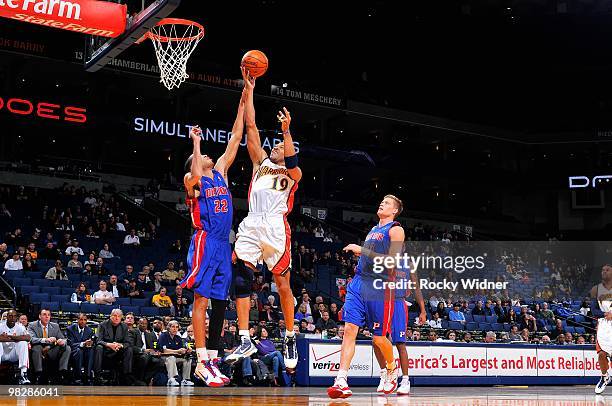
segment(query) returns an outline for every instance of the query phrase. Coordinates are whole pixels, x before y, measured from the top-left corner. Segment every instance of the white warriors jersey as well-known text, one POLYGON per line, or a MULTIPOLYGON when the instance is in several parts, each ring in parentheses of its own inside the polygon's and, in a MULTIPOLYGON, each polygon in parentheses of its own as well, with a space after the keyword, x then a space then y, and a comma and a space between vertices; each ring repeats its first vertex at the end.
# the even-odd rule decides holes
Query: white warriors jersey
POLYGON ((297 183, 289 177, 286 167, 273 163, 269 158, 265 158, 260 165, 259 169, 254 175, 250 184, 248 197, 250 213, 260 213, 285 215, 292 211, 295 190, 297 189, 297 183))
POLYGON ((607 312, 612 310, 612 289, 608 289, 601 283, 597 285, 597 301, 599 302, 600 308, 603 312, 607 312))

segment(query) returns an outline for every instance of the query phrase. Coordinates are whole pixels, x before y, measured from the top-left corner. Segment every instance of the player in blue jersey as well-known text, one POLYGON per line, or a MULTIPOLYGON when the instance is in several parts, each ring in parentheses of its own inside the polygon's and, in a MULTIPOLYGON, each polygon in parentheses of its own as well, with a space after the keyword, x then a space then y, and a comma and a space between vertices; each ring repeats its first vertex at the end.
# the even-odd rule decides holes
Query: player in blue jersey
MULTIPOLYGON (((401 289, 395 288, 395 301, 393 318, 391 328, 391 342, 397 347, 402 373, 402 380, 397 389, 397 395, 408 395, 410 392, 410 383, 408 375, 409 370, 408 365, 408 355, 406 345, 406 330, 408 325, 409 317, 407 298, 411 292, 406 289, 401 289)), ((426 313, 424 301, 421 291, 419 287, 417 273, 408 269, 397 269, 395 273, 395 281, 407 280, 410 279, 414 285, 415 299, 420 308, 418 324, 423 324, 426 320, 426 313)), ((387 371, 385 367, 385 359, 379 347, 374 346, 375 355, 381 369, 381 376, 379 385, 377 389, 377 393, 384 393, 387 371)))
POLYGON ((345 328, 342 344, 339 371, 334 383, 328 390, 328 395, 332 398, 346 398, 352 395, 347 381, 348 373, 355 351, 356 339, 359 328, 366 325, 373 334, 373 345, 379 348, 385 360, 386 376, 383 393, 390 394, 396 390, 398 382, 398 373, 395 363, 392 344, 387 336, 390 335, 395 302, 394 291, 389 287, 395 276, 395 266, 388 268, 381 265, 402 252, 405 235, 402 226, 394 220, 402 211, 403 205, 400 199, 392 195, 386 195, 380 204, 377 213, 380 222, 368 233, 363 247, 351 243, 343 249, 347 251, 351 251, 360 257, 355 276, 348 286, 343 313, 345 328))
POLYGON ((216 364, 226 305, 232 278, 231 247, 229 240, 233 214, 232 197, 228 187, 228 171, 236 156, 242 138, 244 127, 244 109, 246 93, 243 92, 232 131, 232 135, 227 145, 225 153, 215 162, 207 155, 203 155, 200 148, 201 132, 200 127, 193 127, 189 133, 193 143, 193 153, 188 159, 185 166, 184 184, 187 192, 186 203, 190 210, 192 225, 195 231, 192 237, 187 259, 188 272, 180 284, 184 288, 192 289, 195 293, 192 322, 194 329, 197 363, 194 375, 210 386, 219 387, 229 383, 229 379, 220 372, 216 364), (205 335, 205 324, 209 299, 212 303, 212 310, 210 318, 208 344, 205 335))

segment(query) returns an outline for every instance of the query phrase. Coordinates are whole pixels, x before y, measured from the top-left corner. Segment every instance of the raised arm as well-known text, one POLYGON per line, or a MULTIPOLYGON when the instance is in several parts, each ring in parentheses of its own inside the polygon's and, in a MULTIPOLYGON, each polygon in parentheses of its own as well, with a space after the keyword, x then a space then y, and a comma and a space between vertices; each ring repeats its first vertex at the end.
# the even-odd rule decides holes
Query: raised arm
POLYGON ((242 74, 245 85, 245 117, 247 136, 247 147, 250 158, 253 164, 253 172, 257 171, 261 162, 267 157, 267 153, 262 149, 260 135, 255 122, 254 93, 255 78, 251 78, 244 67, 241 67, 242 74))
POLYGON ((227 174, 229 169, 233 163, 237 154, 244 131, 244 116, 246 89, 243 89, 242 95, 240 100, 236 117, 232 130, 232 135, 229 141, 225 153, 216 162, 215 169, 221 173, 227 184, 228 180, 228 176, 227 174))
POLYGON ((298 161, 290 130, 291 116, 288 110, 283 106, 283 112, 278 111, 280 113, 276 116, 281 123, 283 134, 285 165, 287 167, 289 175, 294 181, 299 182, 302 176, 302 172, 297 163, 298 161))
POLYGON ((203 157, 201 153, 200 145, 201 137, 201 129, 197 126, 191 128, 190 134, 193 144, 193 151, 191 159, 191 163, 190 172, 187 173, 184 178, 184 183, 188 190, 192 189, 200 180, 203 175, 202 172, 202 165, 203 157))

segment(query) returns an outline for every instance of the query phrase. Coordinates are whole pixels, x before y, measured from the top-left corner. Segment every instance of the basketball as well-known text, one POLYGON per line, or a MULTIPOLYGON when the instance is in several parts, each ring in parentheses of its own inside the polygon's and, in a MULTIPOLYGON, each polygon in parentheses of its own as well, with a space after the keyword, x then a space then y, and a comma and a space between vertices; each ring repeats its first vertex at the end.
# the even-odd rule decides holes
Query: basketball
POLYGON ((245 67, 251 76, 256 78, 262 76, 267 71, 268 65, 268 60, 265 54, 258 50, 251 50, 246 53, 243 57, 240 65, 245 67))

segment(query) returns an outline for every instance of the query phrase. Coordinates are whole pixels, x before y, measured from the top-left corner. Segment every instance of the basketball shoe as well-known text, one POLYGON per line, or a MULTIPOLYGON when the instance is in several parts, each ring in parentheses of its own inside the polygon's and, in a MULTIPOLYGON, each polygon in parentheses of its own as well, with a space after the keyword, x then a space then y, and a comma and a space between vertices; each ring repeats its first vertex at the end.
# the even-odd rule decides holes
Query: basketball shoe
POLYGON ((603 375, 598 383, 595 388, 595 393, 597 394, 601 394, 605 389, 610 382, 612 380, 607 372, 606 375, 603 375))
POLYGON ((194 376, 199 379, 203 381, 207 386, 212 387, 221 387, 225 385, 224 381, 216 374, 213 365, 212 361, 208 360, 203 361, 198 363, 194 372, 194 376))
POLYGON ((383 389, 384 394, 388 395, 392 393, 397 389, 398 385, 398 368, 395 368, 392 372, 387 371, 385 382, 383 389))
POLYGON ((292 337, 288 336, 285 337, 283 349, 284 361, 286 368, 295 369, 297 365, 298 360, 298 356, 295 333, 292 337))
POLYGON ((380 380, 379 384, 377 388, 377 393, 381 394, 384 393, 384 388, 386 380, 387 375, 387 371, 386 368, 382 368, 380 372, 380 380))
POLYGON ((401 383, 397 390, 397 394, 400 395, 409 395, 410 393, 410 383, 409 379, 404 379, 406 378, 402 379, 401 383))
POLYGON ((333 386, 327 389, 328 396, 333 399, 343 398, 347 398, 351 396, 352 392, 348 386, 346 378, 342 377, 337 377, 334 382, 333 386))
POLYGON ((237 348, 228 356, 226 357, 225 362, 231 364, 244 358, 249 357, 257 352, 257 348, 251 341, 250 337, 242 335, 241 338, 241 345, 237 348))

